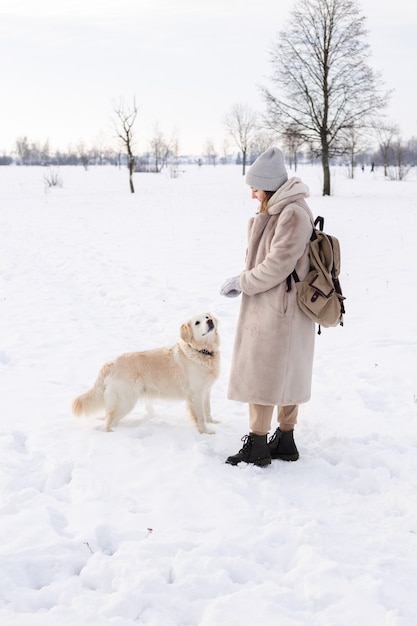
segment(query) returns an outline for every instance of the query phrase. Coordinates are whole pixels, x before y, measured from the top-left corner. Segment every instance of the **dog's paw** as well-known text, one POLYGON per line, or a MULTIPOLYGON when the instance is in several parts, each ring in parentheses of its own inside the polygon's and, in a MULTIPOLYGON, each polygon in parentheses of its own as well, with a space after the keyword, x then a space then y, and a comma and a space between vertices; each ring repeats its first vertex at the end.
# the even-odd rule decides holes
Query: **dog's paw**
POLYGON ((212 429, 206 426, 202 429, 199 429, 200 434, 206 434, 211 435, 215 434, 215 430, 212 429))
POLYGON ((107 429, 104 424, 98 424, 94 426, 95 430, 102 432, 113 432, 112 429, 107 429))

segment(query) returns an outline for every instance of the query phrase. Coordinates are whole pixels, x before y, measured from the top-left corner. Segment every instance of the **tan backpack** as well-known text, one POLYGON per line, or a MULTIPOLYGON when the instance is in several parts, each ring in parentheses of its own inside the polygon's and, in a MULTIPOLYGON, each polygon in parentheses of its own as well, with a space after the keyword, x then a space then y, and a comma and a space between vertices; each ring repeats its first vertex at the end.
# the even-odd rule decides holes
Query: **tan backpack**
POLYGON ((318 334, 322 333, 320 327, 334 327, 339 325, 343 326, 344 300, 339 280, 340 268, 340 245, 338 239, 323 232, 324 218, 319 215, 314 222, 313 230, 310 240, 310 270, 305 279, 300 281, 295 269, 287 280, 288 289, 291 290, 291 277, 294 279, 297 291, 297 298, 298 304, 305 314, 319 325, 318 334))

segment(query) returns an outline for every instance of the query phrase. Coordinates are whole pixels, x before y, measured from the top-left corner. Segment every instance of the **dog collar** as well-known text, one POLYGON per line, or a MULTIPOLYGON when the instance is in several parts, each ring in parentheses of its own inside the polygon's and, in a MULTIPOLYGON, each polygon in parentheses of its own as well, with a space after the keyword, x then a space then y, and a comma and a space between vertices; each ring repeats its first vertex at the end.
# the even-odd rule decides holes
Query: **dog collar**
POLYGON ((203 350, 197 350, 197 352, 201 353, 201 354, 209 356, 213 356, 214 354, 215 353, 206 349, 201 349, 203 350))

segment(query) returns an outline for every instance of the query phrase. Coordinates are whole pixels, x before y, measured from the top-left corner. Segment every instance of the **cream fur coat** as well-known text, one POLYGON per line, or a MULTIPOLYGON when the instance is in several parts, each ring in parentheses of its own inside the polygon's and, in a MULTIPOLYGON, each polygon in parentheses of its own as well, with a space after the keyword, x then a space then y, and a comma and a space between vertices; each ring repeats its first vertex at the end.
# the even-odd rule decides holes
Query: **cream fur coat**
POLYGON ((294 176, 281 186, 268 202, 267 211, 258 214, 249 221, 248 242, 246 268, 239 277, 242 298, 234 346, 228 393, 230 399, 252 404, 271 405, 292 405, 306 402, 310 399, 315 333, 315 324, 299 308, 296 301, 296 290, 293 282, 291 290, 287 291, 286 279, 295 268, 301 280, 305 278, 309 268, 309 242, 312 230, 312 215, 304 199, 309 195, 308 187, 294 176))

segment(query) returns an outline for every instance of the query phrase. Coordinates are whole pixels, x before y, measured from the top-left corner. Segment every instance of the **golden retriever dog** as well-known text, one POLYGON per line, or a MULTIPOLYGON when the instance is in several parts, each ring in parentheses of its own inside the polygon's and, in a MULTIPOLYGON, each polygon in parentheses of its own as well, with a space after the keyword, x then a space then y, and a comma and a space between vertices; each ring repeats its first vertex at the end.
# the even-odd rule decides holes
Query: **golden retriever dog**
POLYGON ((185 400, 190 414, 200 433, 212 433, 207 424, 216 422, 211 418, 210 397, 212 385, 218 377, 220 361, 219 350, 218 320, 209 313, 202 313, 193 317, 181 325, 179 342, 171 346, 122 354, 114 360, 103 365, 92 388, 75 399, 72 404, 72 411, 76 416, 92 414, 105 409, 105 430, 110 431, 125 416, 133 409, 139 399, 150 401, 154 399, 185 400))

